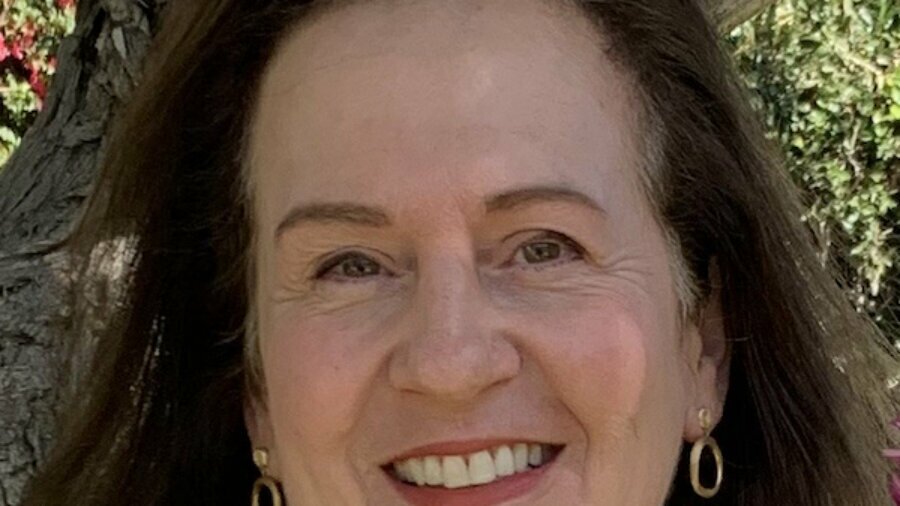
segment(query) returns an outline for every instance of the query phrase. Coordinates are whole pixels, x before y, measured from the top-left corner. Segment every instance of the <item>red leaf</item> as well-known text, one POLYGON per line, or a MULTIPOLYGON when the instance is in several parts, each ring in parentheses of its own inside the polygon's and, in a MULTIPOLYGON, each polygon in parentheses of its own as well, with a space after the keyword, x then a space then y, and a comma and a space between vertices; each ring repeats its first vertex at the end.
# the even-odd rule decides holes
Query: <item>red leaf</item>
POLYGON ((18 60, 22 60, 24 56, 22 49, 18 41, 14 41, 9 47, 9 52, 12 57, 18 60))
POLYGON ((30 35, 24 35, 20 40, 20 45, 23 51, 27 51, 31 49, 34 45, 34 37, 30 35))
POLYGON ((29 77, 29 83, 31 88, 38 97, 42 100, 46 97, 46 86, 43 80, 38 72, 32 71, 29 77))

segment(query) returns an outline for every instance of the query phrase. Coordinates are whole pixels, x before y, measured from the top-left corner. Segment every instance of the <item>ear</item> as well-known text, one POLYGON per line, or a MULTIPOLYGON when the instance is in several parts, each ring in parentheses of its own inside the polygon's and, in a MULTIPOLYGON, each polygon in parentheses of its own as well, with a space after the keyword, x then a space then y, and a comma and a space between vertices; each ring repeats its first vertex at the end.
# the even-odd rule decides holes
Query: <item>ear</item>
POLYGON ((269 468, 275 468, 273 454, 275 453, 273 432, 271 426, 269 415, 264 403, 251 394, 245 396, 243 404, 243 413, 245 425, 250 438, 252 449, 263 448, 267 449, 270 455, 269 460, 269 468))
POLYGON ((721 419, 729 383, 729 376, 731 352, 730 346, 725 337, 721 300, 721 278, 717 262, 715 258, 710 261, 708 276, 710 290, 706 299, 702 301, 696 321, 686 323, 683 344, 683 351, 691 378, 685 416, 684 438, 689 441, 694 441, 703 435, 698 415, 700 408, 709 408, 713 426, 721 419))

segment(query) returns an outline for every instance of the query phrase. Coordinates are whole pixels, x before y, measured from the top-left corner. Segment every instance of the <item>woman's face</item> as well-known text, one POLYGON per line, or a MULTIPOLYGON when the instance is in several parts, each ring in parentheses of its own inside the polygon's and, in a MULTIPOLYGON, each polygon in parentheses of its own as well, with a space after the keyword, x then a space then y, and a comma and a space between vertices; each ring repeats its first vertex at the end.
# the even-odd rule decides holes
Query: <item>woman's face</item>
POLYGON ((708 353, 711 332, 681 322, 666 242, 640 186, 641 154, 632 85, 605 57, 587 21, 538 1, 368 2, 331 13, 287 38, 266 72, 252 131, 250 158, 256 209, 259 336, 267 396, 248 406, 247 419, 254 445, 270 449, 269 473, 281 481, 289 505, 375 505, 660 505, 665 499, 683 440, 699 437, 695 412, 704 405, 720 414, 716 370, 722 361, 708 353))

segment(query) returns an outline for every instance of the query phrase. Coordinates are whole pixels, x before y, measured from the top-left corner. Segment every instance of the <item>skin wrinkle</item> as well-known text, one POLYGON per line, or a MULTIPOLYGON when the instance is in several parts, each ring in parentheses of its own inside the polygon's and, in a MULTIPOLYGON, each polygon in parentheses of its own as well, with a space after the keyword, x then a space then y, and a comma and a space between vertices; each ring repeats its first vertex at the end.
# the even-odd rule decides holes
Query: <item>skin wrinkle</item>
MULTIPOLYGON (((310 259, 331 251, 328 246, 336 243, 332 241, 325 241, 313 250, 294 257, 289 255, 282 255, 277 263, 284 269, 285 274, 270 300, 278 306, 297 303, 307 310, 314 310, 314 314, 323 311, 336 311, 342 309, 345 304, 364 301, 368 293, 370 297, 374 288, 371 283, 348 282, 343 290, 351 289, 356 290, 355 297, 343 300, 330 297, 334 292, 327 286, 310 287, 308 280, 314 274, 315 266, 310 259)), ((403 284, 409 282, 394 275, 380 282, 379 286, 389 288, 388 294, 401 289, 403 284)), ((359 247, 350 246, 342 249, 358 251, 359 247)), ((382 256, 373 254, 371 251, 367 252, 381 261, 382 256)), ((341 252, 334 255, 339 256, 341 252)))
MULTIPOLYGON (((319 253, 329 251, 332 244, 339 244, 312 232, 301 234, 297 230, 279 248, 278 262, 287 273, 283 278, 287 284, 278 292, 290 295, 272 298, 275 303, 284 303, 294 301, 301 301, 309 308, 314 308, 316 303, 327 303, 331 300, 318 289, 302 290, 302 285, 315 269, 309 259, 319 253)), ((535 285, 537 289, 564 291, 568 289, 566 283, 587 286, 592 279, 590 275, 596 273, 598 268, 611 274, 618 268, 618 262, 604 259, 605 253, 599 251, 601 241, 595 240, 595 234, 587 235, 590 231, 581 226, 577 226, 570 231, 558 225, 554 228, 561 230, 588 247, 586 254, 586 269, 559 277, 558 274, 547 273, 554 278, 541 281, 535 285)), ((570 205, 554 204, 550 207, 541 207, 540 215, 546 218, 528 228, 539 228, 554 227, 554 215, 563 219, 568 215, 581 213, 581 209, 572 209, 570 205), (545 227, 539 224, 546 223, 545 227)), ((489 271, 483 279, 492 281, 485 288, 503 292, 502 281, 513 282, 520 281, 519 286, 526 288, 530 277, 515 274, 507 275, 500 270, 496 275, 489 271)), ((394 267, 394 272, 382 282, 395 288, 392 292, 395 297, 404 289, 402 279, 389 279, 409 277, 413 273, 394 267)), ((388 251, 393 247, 400 247, 401 242, 395 239, 384 241, 388 248, 380 247, 364 253, 368 254, 378 250, 392 262, 397 262, 388 251)), ((510 245, 501 248, 502 253, 493 256, 500 262, 511 255, 511 247, 516 246, 523 241, 524 237, 515 241, 509 239, 510 245)), ((520 200, 515 202, 501 201, 496 205, 509 208, 504 212, 510 213, 528 200, 520 200)), ((358 286, 359 295, 346 303, 362 301, 371 290, 364 291, 368 286, 358 286)), ((322 307, 319 311, 334 311, 343 309, 344 305, 334 305, 337 301, 332 301, 332 307, 322 307)), ((352 226, 335 229, 349 234, 355 230, 352 226)), ((339 238, 341 233, 332 233, 326 235, 339 238)), ((404 259, 404 263, 409 264, 415 259, 404 259)), ((516 292, 509 290, 509 296, 514 296, 516 292)), ((388 263, 386 269, 392 269, 392 264, 388 263)), ((349 280, 346 284, 359 284, 349 280)), ((488 256, 483 250, 480 256, 488 256)), ((360 248, 347 247, 347 250, 360 248)), ((583 213, 588 218, 592 217, 588 214, 583 213)), ((371 236, 370 240, 380 236, 371 236)), ((590 294, 585 291, 582 295, 590 294)))
MULTIPOLYGON (((640 181, 634 181, 632 188, 640 191, 650 204, 656 205, 652 196, 662 194, 658 178, 663 127, 657 113, 644 107, 649 101, 644 97, 635 97, 643 92, 640 87, 630 86, 622 89, 632 102, 640 120, 639 136, 641 160, 640 181)), ((679 317, 682 324, 687 324, 692 317, 696 321, 697 301, 700 295, 697 285, 681 254, 682 249, 679 238, 670 227, 657 218, 663 213, 657 207, 651 215, 663 232, 668 246, 667 250, 675 277, 675 287, 680 303, 679 317)), ((255 302, 251 302, 245 327, 247 331, 247 353, 251 375, 251 383, 261 386, 262 374, 257 342, 255 302)), ((602 48, 607 55, 611 52, 603 34, 598 32, 592 24, 587 27, 591 34, 584 34, 578 30, 570 30, 564 22, 556 27, 570 37, 584 37, 584 41, 602 48)), ((532 143, 543 143, 545 136, 553 134, 545 129, 527 126, 511 129, 512 134, 525 136, 532 143)), ((589 89, 595 88, 589 70, 596 67, 596 59, 584 58, 579 63, 580 71, 573 74, 589 89)), ((561 2, 545 2, 545 6, 554 12, 566 15, 576 14, 576 18, 580 17, 575 3, 561 2)), ((252 163, 247 163, 242 173, 248 202, 253 202, 255 192, 250 170, 252 163)), ((357 4, 356 0, 329 2, 337 9, 357 4)), ((613 63, 615 70, 627 74, 631 73, 631 69, 613 63)), ((458 132, 477 130, 483 136, 486 130, 482 127, 469 127, 458 132)), ((579 54, 564 52, 559 55, 568 59, 579 58, 579 54)), ((248 149, 242 159, 249 160, 255 155, 248 149)), ((254 255, 250 254, 248 259, 250 266, 254 265, 254 255)), ((557 77, 569 75, 557 71, 557 77)), ((315 48, 316 39, 312 37, 311 42, 315 48)), ((584 142, 591 142, 590 138, 585 138, 584 142)), ((258 234, 253 226, 254 237, 258 234)), ((324 8, 320 13, 330 11, 324 8)), ((242 145, 249 146, 249 140, 242 145)), ((556 96, 549 100, 559 100, 556 96)))
POLYGON ((250 410, 253 443, 272 451, 271 473, 282 481, 288 501, 316 504, 401 504, 378 466, 402 449, 446 439, 511 436, 566 444, 565 452, 527 504, 656 506, 666 493, 693 405, 715 403, 714 386, 695 380, 683 347, 697 343, 697 332, 681 328, 666 238, 641 190, 635 104, 624 78, 603 59, 586 25, 574 18, 552 17, 536 2, 517 2, 511 11, 502 0, 484 2, 465 19, 471 50, 454 46, 460 19, 440 9, 424 17, 419 2, 383 11, 375 2, 327 15, 287 38, 266 72, 250 138, 256 229, 258 342, 265 381, 266 409, 250 410), (292 207, 315 202, 339 202, 383 207, 391 227, 277 225, 292 207), (582 191, 602 205, 602 214, 573 203, 523 204, 486 215, 485 196, 528 186, 568 186, 582 191), (584 259, 570 258, 538 269, 506 263, 541 229, 566 234, 584 249, 584 259), (358 281, 308 280, 322 260, 350 249, 370 257, 390 272, 358 281), (281 244, 257 240, 283 230, 281 244), (644 468, 641 480, 621 469, 644 468), (355 47, 369 52, 354 58, 355 47))
MULTIPOLYGON (((327 12, 328 2, 214 0, 174 4, 142 81, 113 129, 95 195, 65 246, 76 286, 92 290, 96 259, 117 255, 102 245, 124 236, 136 253, 118 304, 81 304, 67 319, 71 333, 91 335, 93 371, 71 391, 75 409, 64 409, 54 450, 23 493, 27 506, 133 503, 142 505, 179 503, 229 504, 246 495, 259 475, 249 459, 252 445, 270 450, 270 474, 284 485, 287 505, 402 505, 380 465, 423 443, 470 437, 514 437, 566 444, 533 493, 503 506, 728 504, 733 506, 886 504, 890 463, 881 455, 898 402, 882 386, 897 368, 897 355, 869 319, 857 313, 820 259, 801 220, 803 205, 757 120, 701 1, 369 0, 327 12), (353 247, 384 250, 379 262, 406 271, 409 284, 397 287, 378 278, 341 283, 347 264, 315 284, 299 273, 325 256, 294 257, 280 266, 272 237, 279 219, 294 206, 323 201, 382 206, 397 220, 396 249, 381 244, 385 231, 332 234, 322 256, 353 247), (479 206, 492 193, 535 184, 575 186, 602 202, 607 220, 596 228, 582 217, 526 216, 531 206, 490 221, 479 206), (698 499, 687 476, 689 445, 702 436, 696 408, 712 409, 715 436, 727 457, 725 485, 713 501, 698 499), (524 248, 535 226, 565 233, 588 249, 595 240, 616 269, 591 271, 549 246, 524 248), (315 294, 315 305, 273 299, 289 278, 294 292, 315 294), (385 50, 313 73, 315 66, 340 54, 352 57, 377 46, 385 50), (577 6, 578 13, 547 9, 547 4, 577 6), (112 323, 95 333, 98 314, 112 323), (543 258, 540 270, 519 269, 543 258), (593 231, 574 234, 578 222, 593 231), (831 356, 850 357, 835 367, 831 356)), ((74 340, 65 362, 81 363, 85 350, 74 340)))

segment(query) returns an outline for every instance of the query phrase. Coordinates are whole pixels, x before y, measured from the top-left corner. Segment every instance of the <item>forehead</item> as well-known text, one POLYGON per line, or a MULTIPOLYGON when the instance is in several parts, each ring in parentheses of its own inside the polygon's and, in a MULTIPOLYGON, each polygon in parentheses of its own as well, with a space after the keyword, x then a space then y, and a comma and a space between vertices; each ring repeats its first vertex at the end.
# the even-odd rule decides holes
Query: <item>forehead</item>
POLYGON ((564 9, 564 3, 532 0, 465 0, 450 2, 365 2, 331 11, 287 37, 269 65, 262 84, 251 134, 251 177, 265 194, 263 215, 304 200, 404 199, 410 196, 405 185, 412 175, 421 183, 444 188, 457 186, 483 194, 530 183, 608 186, 611 179, 622 179, 622 171, 634 171, 636 105, 625 77, 604 55, 600 37, 586 19, 564 9))

